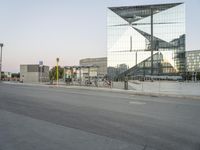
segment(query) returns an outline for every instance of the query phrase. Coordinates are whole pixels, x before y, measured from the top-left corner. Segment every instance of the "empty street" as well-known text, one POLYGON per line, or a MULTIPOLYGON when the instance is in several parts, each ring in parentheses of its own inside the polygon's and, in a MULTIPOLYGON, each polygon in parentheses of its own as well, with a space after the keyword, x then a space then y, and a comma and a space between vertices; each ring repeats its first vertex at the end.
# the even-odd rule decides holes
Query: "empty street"
POLYGON ((107 91, 76 89, 50 87, 17 85, 12 85, 0 83, 0 150, 200 150, 200 100, 163 97, 149 96, 143 96, 107 91))

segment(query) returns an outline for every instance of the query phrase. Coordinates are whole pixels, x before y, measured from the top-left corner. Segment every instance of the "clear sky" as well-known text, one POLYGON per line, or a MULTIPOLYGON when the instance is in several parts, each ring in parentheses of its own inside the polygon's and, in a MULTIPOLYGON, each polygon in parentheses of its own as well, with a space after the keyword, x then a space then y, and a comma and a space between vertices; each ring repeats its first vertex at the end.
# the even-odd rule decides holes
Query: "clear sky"
POLYGON ((107 20, 106 11, 107 7, 116 6, 136 5, 175 2, 186 2, 186 25, 187 49, 200 49, 200 37, 199 39, 200 31, 200 8, 199 10, 200 0, 184 0, 180 1, 176 0, 0 0, 0 42, 4 43, 3 52, 3 71, 19 72, 19 64, 32 64, 39 63, 40 60, 43 60, 45 65, 54 66, 56 61, 56 57, 60 57, 60 65, 77 65, 80 58, 97 57, 106 56, 106 18, 107 20))

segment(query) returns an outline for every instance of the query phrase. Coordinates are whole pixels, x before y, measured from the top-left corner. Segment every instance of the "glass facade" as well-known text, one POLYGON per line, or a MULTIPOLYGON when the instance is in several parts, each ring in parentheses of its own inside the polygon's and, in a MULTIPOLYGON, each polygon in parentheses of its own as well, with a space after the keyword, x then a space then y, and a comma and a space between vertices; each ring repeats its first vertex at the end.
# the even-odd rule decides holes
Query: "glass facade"
POLYGON ((187 72, 200 72, 200 50, 194 50, 192 51, 188 51, 186 52, 187 64, 187 72))
POLYGON ((133 76, 136 75, 150 75, 181 74, 185 72, 185 7, 185 3, 169 3, 171 4, 148 5, 139 6, 117 7, 112 7, 108 8, 107 13, 107 54, 108 60, 107 64, 108 68, 108 75, 113 78, 120 76, 129 75, 133 76))

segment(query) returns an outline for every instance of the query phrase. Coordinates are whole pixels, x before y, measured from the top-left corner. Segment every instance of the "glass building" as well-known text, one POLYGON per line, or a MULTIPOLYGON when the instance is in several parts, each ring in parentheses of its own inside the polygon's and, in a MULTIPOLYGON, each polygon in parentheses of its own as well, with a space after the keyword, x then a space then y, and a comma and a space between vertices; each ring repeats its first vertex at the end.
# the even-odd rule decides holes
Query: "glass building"
POLYGON ((112 78, 117 78, 126 76, 151 75, 184 75, 186 66, 185 51, 185 3, 170 3, 168 4, 145 5, 139 6, 113 7, 109 7, 107 13, 107 59, 108 75, 112 78))
POLYGON ((195 81, 200 80, 200 50, 193 50, 191 51, 187 51, 186 54, 186 66, 187 64, 186 69, 186 80, 191 80, 195 81))
POLYGON ((187 72, 200 72, 200 50, 195 50, 191 51, 187 51, 186 54, 186 56, 187 60, 186 58, 187 62, 187 72))

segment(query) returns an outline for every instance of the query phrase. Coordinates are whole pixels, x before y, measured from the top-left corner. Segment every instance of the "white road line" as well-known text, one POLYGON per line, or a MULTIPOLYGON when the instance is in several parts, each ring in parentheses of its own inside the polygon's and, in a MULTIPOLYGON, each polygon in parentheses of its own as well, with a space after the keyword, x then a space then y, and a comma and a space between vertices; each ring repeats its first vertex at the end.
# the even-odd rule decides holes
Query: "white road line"
POLYGON ((144 102, 132 101, 130 101, 129 104, 133 104, 142 105, 147 104, 144 102))

